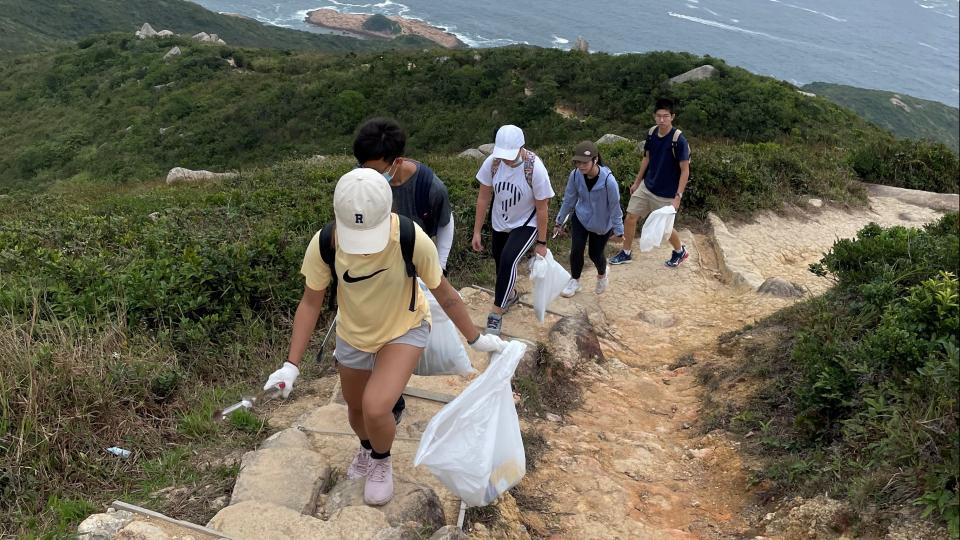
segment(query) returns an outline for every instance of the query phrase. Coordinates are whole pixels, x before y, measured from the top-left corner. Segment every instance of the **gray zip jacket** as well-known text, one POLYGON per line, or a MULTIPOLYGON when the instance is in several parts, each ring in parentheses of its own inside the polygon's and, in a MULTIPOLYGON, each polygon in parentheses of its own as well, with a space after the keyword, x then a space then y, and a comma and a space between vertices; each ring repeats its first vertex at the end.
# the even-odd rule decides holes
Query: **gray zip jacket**
POLYGON ((556 224, 562 224, 572 211, 588 231, 601 235, 606 234, 612 229, 616 236, 622 236, 624 232, 623 213, 620 204, 620 197, 619 186, 614 176, 609 168, 601 165, 598 179, 592 190, 588 191, 583 174, 577 169, 572 170, 569 176, 560 210, 556 219, 556 224))

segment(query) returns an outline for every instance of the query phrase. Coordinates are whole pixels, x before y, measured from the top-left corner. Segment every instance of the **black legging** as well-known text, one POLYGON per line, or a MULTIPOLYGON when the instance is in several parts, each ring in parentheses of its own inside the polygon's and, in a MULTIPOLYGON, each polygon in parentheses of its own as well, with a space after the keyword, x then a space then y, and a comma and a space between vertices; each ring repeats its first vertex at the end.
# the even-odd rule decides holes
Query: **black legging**
POLYGON ((597 234, 586 230, 575 214, 572 217, 571 233, 572 239, 570 255, 571 277, 579 280, 584 264, 584 251, 589 239, 589 256, 597 268, 598 275, 606 275, 607 262, 604 253, 609 237, 609 231, 605 234, 597 234))
POLYGON ((493 231, 492 240, 492 246, 496 269, 495 305, 501 308, 505 307, 506 301, 514 289, 517 273, 517 265, 522 257, 535 243, 537 228, 532 226, 522 226, 507 232, 493 231))

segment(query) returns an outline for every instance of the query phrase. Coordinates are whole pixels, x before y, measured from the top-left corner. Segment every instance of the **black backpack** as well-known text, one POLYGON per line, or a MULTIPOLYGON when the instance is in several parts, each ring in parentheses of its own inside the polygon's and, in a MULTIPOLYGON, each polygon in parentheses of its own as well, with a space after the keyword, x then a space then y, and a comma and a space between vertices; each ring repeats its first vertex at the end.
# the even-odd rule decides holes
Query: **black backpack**
MULTIPOLYGON (((416 311, 417 273, 416 268, 413 262, 413 256, 416 238, 414 222, 410 219, 398 214, 399 222, 399 241, 407 275, 413 279, 412 292, 409 307, 410 311, 416 311)), ((321 258, 328 266, 331 272, 331 277, 330 293, 328 299, 328 306, 332 311, 336 309, 336 294, 338 283, 338 277, 335 265, 336 246, 335 241, 335 221, 330 221, 322 228, 319 237, 319 247, 321 258)))

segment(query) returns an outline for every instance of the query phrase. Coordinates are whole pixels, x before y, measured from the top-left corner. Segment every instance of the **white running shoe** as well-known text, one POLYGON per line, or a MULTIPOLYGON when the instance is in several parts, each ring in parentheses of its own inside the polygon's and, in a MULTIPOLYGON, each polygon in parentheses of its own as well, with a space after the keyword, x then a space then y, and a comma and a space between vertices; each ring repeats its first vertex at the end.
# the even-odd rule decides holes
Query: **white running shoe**
POLYGON ((579 291, 581 287, 577 279, 571 278, 567 284, 561 292, 561 296, 569 298, 575 295, 579 291))
POLYGON ((607 289, 609 280, 609 267, 608 265, 607 273, 597 279, 595 291, 596 294, 602 294, 607 289))

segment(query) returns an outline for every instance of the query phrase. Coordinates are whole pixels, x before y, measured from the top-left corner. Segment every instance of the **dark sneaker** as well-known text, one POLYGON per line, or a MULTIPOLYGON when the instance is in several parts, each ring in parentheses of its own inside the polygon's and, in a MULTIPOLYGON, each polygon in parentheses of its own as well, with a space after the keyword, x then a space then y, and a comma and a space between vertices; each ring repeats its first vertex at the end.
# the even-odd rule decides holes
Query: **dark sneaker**
POLYGON ((405 401, 402 395, 395 404, 392 410, 393 415, 395 419, 395 423, 397 426, 400 422, 405 408, 405 401))
POLYGON ((487 320, 486 331, 487 334, 495 335, 499 336, 501 328, 502 320, 502 316, 494 313, 490 313, 487 320))
POLYGON ((684 261, 689 257, 689 253, 686 249, 685 245, 682 245, 680 251, 673 251, 672 254, 671 259, 665 262, 666 267, 677 267, 684 261))
POLYGON ((622 250, 613 257, 608 260, 609 264, 615 265, 624 264, 632 262, 632 254, 628 254, 623 250, 622 250))

